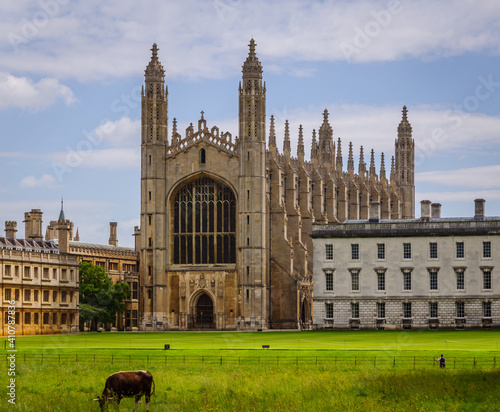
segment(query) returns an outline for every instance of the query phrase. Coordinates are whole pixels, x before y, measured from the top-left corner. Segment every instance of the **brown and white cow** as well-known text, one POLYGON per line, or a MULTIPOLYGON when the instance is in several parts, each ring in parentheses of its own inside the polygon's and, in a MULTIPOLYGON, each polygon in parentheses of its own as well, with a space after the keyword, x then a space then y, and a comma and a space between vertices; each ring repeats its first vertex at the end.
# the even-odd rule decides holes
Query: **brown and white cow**
POLYGON ((149 404, 150 398, 154 391, 155 386, 153 378, 150 372, 146 371, 124 371, 114 373, 107 378, 104 390, 101 397, 94 399, 94 401, 98 401, 102 411, 108 400, 115 400, 118 405, 123 397, 135 397, 135 412, 140 405, 142 396, 145 396, 147 411, 149 411, 149 404))

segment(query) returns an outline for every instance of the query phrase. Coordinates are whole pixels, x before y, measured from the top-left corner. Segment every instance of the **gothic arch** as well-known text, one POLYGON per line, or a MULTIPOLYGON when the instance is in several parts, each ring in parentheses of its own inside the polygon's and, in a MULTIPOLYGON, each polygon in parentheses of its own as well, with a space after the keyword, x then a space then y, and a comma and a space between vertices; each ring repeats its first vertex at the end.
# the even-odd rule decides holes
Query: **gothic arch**
POLYGON ((234 191, 223 182, 207 174, 197 174, 190 179, 186 179, 176 186, 176 190, 172 192, 169 204, 170 216, 170 226, 171 264, 203 265, 236 264, 236 232, 237 218, 236 197, 234 191))

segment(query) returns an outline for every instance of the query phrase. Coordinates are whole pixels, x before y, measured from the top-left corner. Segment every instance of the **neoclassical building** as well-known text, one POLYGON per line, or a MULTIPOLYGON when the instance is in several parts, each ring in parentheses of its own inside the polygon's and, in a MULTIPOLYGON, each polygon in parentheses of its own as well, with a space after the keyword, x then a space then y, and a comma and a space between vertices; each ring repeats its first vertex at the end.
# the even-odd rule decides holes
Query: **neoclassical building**
POLYGON ((417 219, 396 220, 392 219, 380 219, 380 203, 372 202, 372 213, 369 219, 351 220, 335 225, 315 225, 312 234, 314 246, 314 328, 321 329, 329 328, 344 329, 348 328, 379 329, 498 328, 500 324, 500 280, 498 274, 500 243, 500 217, 485 217, 484 199, 475 199, 475 217, 463 218, 440 218, 440 204, 425 200, 421 202, 421 217, 417 219))
POLYGON ((191 329, 252 330, 272 328, 309 328, 312 324, 312 223, 326 224, 368 218, 370 201, 380 202, 382 218, 414 218, 414 144, 405 106, 397 134, 394 155, 387 175, 383 153, 377 171, 373 149, 367 167, 362 146, 356 173, 352 145, 349 144, 347 166, 344 170, 341 141, 334 139, 327 109, 317 133, 313 131, 310 158, 306 160, 302 127, 298 126, 298 145, 293 156, 290 141, 290 124, 286 121, 281 154, 278 150, 274 116, 266 126, 266 90, 262 66, 256 54, 256 44, 252 38, 248 56, 242 67, 242 79, 238 88, 238 137, 209 124, 202 110, 200 119, 182 134, 177 129, 176 119, 169 125, 168 89, 165 83, 165 72, 159 60, 157 44, 153 45, 151 59, 145 71, 145 84, 142 93, 141 188, 141 220, 136 232, 137 248, 140 253, 140 328, 144 330, 187 330, 191 329))

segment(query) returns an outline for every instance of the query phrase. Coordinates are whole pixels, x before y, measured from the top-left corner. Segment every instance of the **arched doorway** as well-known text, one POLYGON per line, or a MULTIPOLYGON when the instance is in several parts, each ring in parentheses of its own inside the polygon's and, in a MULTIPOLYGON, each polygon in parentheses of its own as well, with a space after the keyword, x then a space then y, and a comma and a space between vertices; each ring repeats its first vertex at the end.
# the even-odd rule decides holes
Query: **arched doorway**
POLYGON ((196 328, 209 329, 214 327, 214 311, 212 299, 204 292, 199 298, 196 304, 195 325, 196 328))

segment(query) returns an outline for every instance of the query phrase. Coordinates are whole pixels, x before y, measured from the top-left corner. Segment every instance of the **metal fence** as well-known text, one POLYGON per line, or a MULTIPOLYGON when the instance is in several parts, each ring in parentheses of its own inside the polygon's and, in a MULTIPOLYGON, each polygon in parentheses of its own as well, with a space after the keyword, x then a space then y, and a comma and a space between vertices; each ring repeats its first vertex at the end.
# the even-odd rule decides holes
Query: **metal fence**
MULTIPOLYGON (((84 364, 115 365, 119 366, 130 365, 145 367, 152 366, 236 366, 288 367, 293 366, 300 368, 318 367, 333 368, 345 368, 349 369, 362 368, 439 368, 439 364, 436 359, 428 356, 381 355, 373 356, 348 356, 344 355, 340 356, 283 356, 279 355, 253 356, 206 356, 172 355, 104 354, 48 354, 16 353, 16 363, 32 365, 56 364, 61 365, 66 364, 84 364)), ((465 357, 447 357, 446 369, 497 369, 497 356, 483 356, 465 357)), ((8 361, 6 356, 4 361, 8 361)))

